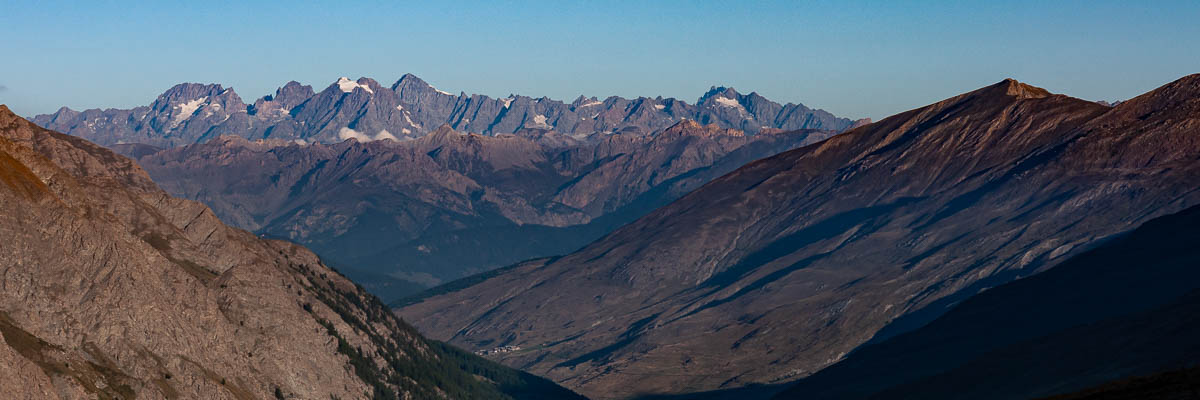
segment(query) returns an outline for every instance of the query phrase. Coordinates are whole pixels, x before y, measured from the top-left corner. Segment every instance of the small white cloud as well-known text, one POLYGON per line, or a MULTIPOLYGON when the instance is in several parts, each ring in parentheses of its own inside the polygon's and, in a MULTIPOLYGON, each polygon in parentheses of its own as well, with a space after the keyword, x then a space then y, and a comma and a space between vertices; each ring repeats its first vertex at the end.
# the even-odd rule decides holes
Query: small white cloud
POLYGON ((338 137, 342 140, 346 140, 353 139, 363 143, 373 141, 386 139, 396 141, 401 141, 396 137, 385 129, 381 130, 373 137, 355 130, 347 127, 343 127, 339 131, 338 137))
POLYGON ((392 134, 385 129, 379 131, 379 133, 375 136, 374 140, 382 140, 387 139, 395 141, 399 140, 392 134))
POLYGON ((347 127, 342 127, 339 131, 338 135, 341 140, 345 140, 354 139, 361 142, 368 142, 372 140, 366 135, 347 127))

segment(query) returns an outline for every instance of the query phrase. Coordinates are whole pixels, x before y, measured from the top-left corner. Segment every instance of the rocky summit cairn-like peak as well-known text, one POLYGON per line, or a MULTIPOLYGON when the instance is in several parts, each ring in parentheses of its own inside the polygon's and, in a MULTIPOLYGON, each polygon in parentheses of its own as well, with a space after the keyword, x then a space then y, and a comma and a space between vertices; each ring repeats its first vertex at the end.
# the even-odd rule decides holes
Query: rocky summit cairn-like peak
POLYGON ((996 85, 1005 89, 1005 94, 1007 95, 1025 99, 1036 98, 1044 98, 1053 94, 1045 89, 1022 83, 1012 78, 1007 78, 996 85))

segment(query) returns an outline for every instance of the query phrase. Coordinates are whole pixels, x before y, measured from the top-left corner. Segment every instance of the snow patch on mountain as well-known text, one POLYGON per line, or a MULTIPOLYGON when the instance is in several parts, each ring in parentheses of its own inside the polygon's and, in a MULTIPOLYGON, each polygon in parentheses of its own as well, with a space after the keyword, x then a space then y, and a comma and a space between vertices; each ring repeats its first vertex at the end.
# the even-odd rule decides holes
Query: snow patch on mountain
POLYGON ((421 128, 421 126, 415 123, 410 117, 409 113, 405 110, 402 114, 405 120, 409 125, 419 129, 421 128))
POLYGON ((720 106, 733 107, 741 107, 740 103, 735 99, 723 97, 717 97, 714 99, 720 106))
POLYGON ((177 125, 192 116, 203 104, 207 100, 207 96, 176 105, 176 108, 181 109, 179 113, 174 116, 173 125, 177 125))
POLYGON ((373 90, 369 86, 362 84, 360 84, 345 77, 340 77, 336 84, 337 84, 342 91, 348 93, 352 92, 356 88, 361 88, 369 93, 374 94, 373 90))

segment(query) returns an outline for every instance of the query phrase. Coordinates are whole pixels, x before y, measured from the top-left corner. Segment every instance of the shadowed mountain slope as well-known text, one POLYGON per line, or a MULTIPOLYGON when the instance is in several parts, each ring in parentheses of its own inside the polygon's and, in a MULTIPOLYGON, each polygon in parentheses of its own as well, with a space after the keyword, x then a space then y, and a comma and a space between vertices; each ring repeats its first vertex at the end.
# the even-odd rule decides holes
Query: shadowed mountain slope
POLYGON ((1200 397, 1200 366, 1185 369, 1163 372, 1151 375, 1128 378, 1113 381, 1074 393, 1054 396, 1045 399, 1049 400, 1137 400, 1150 398, 1155 399, 1190 399, 1200 397))
POLYGON ((1200 203, 1200 76, 1191 75, 1112 108, 1008 80, 848 131, 817 144, 749 164, 567 256, 546 263, 527 263, 397 310, 428 335, 473 349, 515 344, 525 350, 497 355, 502 362, 550 377, 585 394, 601 398, 740 387, 752 383, 778 383, 806 376, 838 361, 858 346, 922 326, 956 303, 986 288, 1036 273, 1151 218, 1200 203))
POLYGON ((262 240, 247 232, 225 226, 204 205, 168 196, 132 161, 82 139, 42 129, 0 106, 0 269, 0 393, 9 398, 210 398, 214 399, 309 398, 571 398, 574 394, 544 379, 510 369, 420 336, 373 297, 321 263, 313 253, 287 242, 262 240))
POLYGON ((958 398, 991 399, 1030 398, 1072 392, 1115 379, 1192 366, 1200 360, 1200 260, 1200 206, 1152 220, 1132 232, 1079 255, 1046 272, 997 287, 970 298, 927 326, 855 352, 843 361, 801 381, 777 398, 814 399, 949 399, 958 398))

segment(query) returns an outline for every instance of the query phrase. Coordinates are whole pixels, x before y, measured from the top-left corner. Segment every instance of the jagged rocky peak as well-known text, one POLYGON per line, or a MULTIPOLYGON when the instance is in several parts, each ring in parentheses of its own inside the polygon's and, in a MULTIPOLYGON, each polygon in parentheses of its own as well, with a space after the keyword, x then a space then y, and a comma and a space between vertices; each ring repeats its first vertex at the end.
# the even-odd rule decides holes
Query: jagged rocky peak
POLYGON ((420 78, 413 74, 409 73, 405 73, 393 84, 392 89, 399 91, 402 87, 407 87, 429 88, 433 87, 420 78))
POLYGON ((410 73, 406 73, 390 88, 402 96, 410 91, 414 91, 424 93, 431 92, 446 96, 457 96, 452 93, 438 89, 422 79, 410 73))
POLYGON ((438 125, 449 124, 457 130, 484 135, 514 134, 524 129, 544 129, 577 138, 617 131, 627 134, 648 135, 662 130, 684 118, 754 133, 764 129, 794 130, 817 129, 839 132, 851 126, 853 121, 799 105, 783 107, 757 95, 740 95, 732 88, 714 87, 702 99, 698 107, 672 98, 642 97, 630 99, 613 96, 603 99, 579 95, 572 104, 548 98, 514 95, 504 98, 443 92, 413 74, 402 75, 389 89, 370 78, 338 78, 319 93, 297 82, 289 82, 271 95, 256 99, 251 107, 244 104, 234 91, 217 85, 183 84, 171 88, 150 106, 131 109, 86 110, 82 115, 66 111, 33 118, 39 125, 108 145, 140 143, 167 148, 205 141, 223 134, 235 134, 252 139, 267 137, 330 143, 341 141, 356 131, 372 139, 384 132, 396 137, 416 138, 431 133, 438 125))
POLYGON ((740 105, 739 100, 741 96, 734 88, 721 86, 712 86, 705 94, 698 99, 697 105, 706 105, 715 102, 720 105, 731 106, 735 106, 740 105))
POLYGON ((290 117, 291 110, 313 97, 315 93, 311 85, 303 85, 296 81, 289 81, 288 83, 277 89, 274 95, 267 95, 257 100, 250 109, 250 113, 267 118, 273 117, 280 118, 285 118, 290 117))
POLYGON ((271 100, 276 101, 285 106, 292 107, 299 104, 315 95, 313 88, 309 85, 303 85, 296 81, 289 81, 287 84, 277 89, 275 95, 271 100))
POLYGON ((189 108, 194 104, 208 103, 213 104, 220 104, 225 107, 236 105, 244 105, 240 98, 232 88, 227 89, 218 84, 183 83, 172 87, 159 96, 151 107, 156 110, 162 110, 166 107, 174 107, 183 104, 189 104, 189 108))

